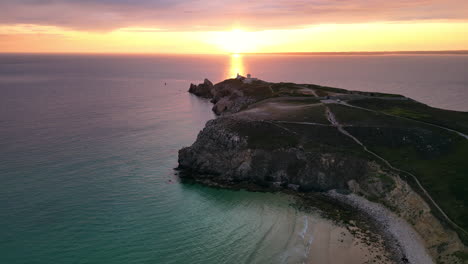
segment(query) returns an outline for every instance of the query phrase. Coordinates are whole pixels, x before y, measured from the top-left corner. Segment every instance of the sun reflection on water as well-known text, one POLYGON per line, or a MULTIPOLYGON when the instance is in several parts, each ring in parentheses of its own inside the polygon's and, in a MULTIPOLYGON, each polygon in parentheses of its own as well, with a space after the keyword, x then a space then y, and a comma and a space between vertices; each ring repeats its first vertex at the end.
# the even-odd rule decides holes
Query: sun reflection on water
POLYGON ((236 74, 245 75, 246 70, 243 61, 243 55, 239 54, 232 54, 230 60, 230 65, 229 69, 227 73, 227 78, 234 78, 238 75, 236 74))

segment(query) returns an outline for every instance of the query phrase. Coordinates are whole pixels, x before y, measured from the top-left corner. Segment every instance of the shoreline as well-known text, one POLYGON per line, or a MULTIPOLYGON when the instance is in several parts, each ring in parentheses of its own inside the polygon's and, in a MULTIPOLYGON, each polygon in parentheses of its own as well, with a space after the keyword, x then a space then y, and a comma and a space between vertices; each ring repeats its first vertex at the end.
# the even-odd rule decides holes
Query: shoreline
MULTIPOLYGON (((323 218, 333 222, 337 229, 343 228, 354 236, 356 248, 363 245, 375 249, 374 253, 378 251, 383 255, 387 254, 387 257, 378 257, 379 263, 400 263, 423 264, 435 263, 430 256, 425 247, 424 242, 420 236, 412 226, 406 221, 398 216, 382 205, 369 201, 364 198, 351 193, 347 194, 341 194, 337 190, 333 190, 326 192, 300 192, 292 189, 264 187, 251 183, 222 183, 207 179, 202 180, 198 179, 180 177, 181 184, 198 184, 212 188, 225 189, 235 191, 245 190, 251 192, 274 193, 280 193, 292 196, 297 202, 291 205, 298 210, 310 214, 316 212, 323 218)), ((316 263, 316 260, 308 259, 306 263, 316 263)), ((308 255, 309 259, 315 255, 308 255)))
POLYGON ((425 264, 434 263, 426 249, 422 238, 410 224, 406 221, 380 204, 372 202, 354 194, 342 195, 333 190, 326 193, 331 197, 339 201, 349 205, 363 212, 371 217, 377 224, 381 226, 381 231, 385 233, 385 236, 392 238, 397 244, 398 249, 402 250, 402 254, 406 257, 407 261, 406 263, 421 264, 425 264))

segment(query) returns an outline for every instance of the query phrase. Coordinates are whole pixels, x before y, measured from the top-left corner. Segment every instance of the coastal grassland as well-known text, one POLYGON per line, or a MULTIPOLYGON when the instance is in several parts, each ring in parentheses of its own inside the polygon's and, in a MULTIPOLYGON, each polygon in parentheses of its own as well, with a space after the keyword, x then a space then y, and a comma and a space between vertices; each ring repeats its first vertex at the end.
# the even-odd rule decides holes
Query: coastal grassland
POLYGON ((363 99, 359 100, 354 100, 349 102, 350 104, 365 108, 371 109, 376 111, 380 111, 387 114, 403 117, 433 124, 449 128, 468 134, 468 112, 462 112, 446 110, 434 108, 412 100, 396 100, 374 99, 363 99))
POLYGON ((288 96, 286 97, 278 97, 270 99, 271 101, 278 102, 295 104, 300 105, 309 104, 313 104, 320 103, 320 99, 319 99, 312 97, 306 97, 298 96, 300 97, 291 96, 293 97, 288 96))
POLYGON ((250 121, 240 120, 229 125, 228 130, 238 134, 242 137, 247 137, 248 148, 253 149, 259 149, 272 150, 280 148, 290 148, 297 147, 299 143, 299 138, 293 133, 277 125, 264 121, 250 121))
POLYGON ((335 127, 329 126, 322 126, 302 124, 282 124, 288 129, 295 132, 299 137, 299 143, 304 150, 309 152, 324 153, 331 152, 335 153, 352 154, 356 157, 369 158, 373 158, 351 139, 342 135, 335 127))
POLYGON ((270 87, 269 83, 261 81, 257 81, 247 84, 240 80, 236 79, 228 79, 224 81, 213 86, 216 92, 215 97, 219 97, 217 98, 236 96, 238 97, 241 96, 233 92, 236 91, 242 91, 242 95, 248 97, 255 98, 259 100, 265 99, 274 96, 273 91, 270 87))
POLYGON ((457 252, 456 253, 455 251, 454 256, 463 261, 465 261, 465 264, 468 260, 468 253, 460 251, 457 252))
POLYGON ((336 104, 329 104, 328 106, 335 115, 338 122, 345 126, 357 126, 380 127, 387 127, 391 126, 395 127, 410 126, 414 125, 416 123, 409 120, 400 119, 378 113, 350 107, 342 105, 336 104))
POLYGON ((317 90, 319 89, 315 90, 316 94, 320 97, 330 96, 329 95, 329 93, 325 91, 321 90, 317 90))
POLYGON ((275 98, 267 99, 251 105, 246 109, 236 114, 239 117, 246 117, 261 120, 271 120, 289 122, 308 122, 328 125, 329 123, 325 116, 325 107, 319 103, 321 102, 315 98, 293 97, 279 97, 275 98))
MULTIPOLYGON (((374 144, 373 149, 395 166, 416 175, 421 183, 435 200, 453 221, 466 230, 468 229, 468 190, 468 165, 465 158, 468 157, 468 142, 463 139, 453 139, 450 143, 437 150, 435 144, 423 146, 404 146, 396 147, 385 144, 374 144)), ((466 237, 464 236, 466 242, 466 237)))
POLYGON ((288 94, 291 94, 300 89, 301 89, 297 84, 293 83, 286 83, 282 82, 280 83, 274 83, 270 84, 271 88, 274 91, 272 92, 279 93, 284 92, 288 94))
POLYGON ((312 84, 307 84, 306 87, 310 88, 315 90, 318 96, 339 95, 350 95, 350 94, 367 96, 378 97, 399 98, 405 97, 404 96, 396 94, 392 94, 376 92, 370 92, 354 91, 346 90, 346 89, 323 86, 312 84))
POLYGON ((286 96, 315 97, 313 90, 309 89, 308 89, 307 85, 300 85, 293 83, 273 83, 275 84, 270 84, 270 87, 274 93, 275 96, 286 96))
POLYGON ((250 84, 242 84, 241 90, 242 90, 245 96, 247 96, 257 98, 269 98, 273 96, 274 96, 273 92, 268 83, 262 82, 254 82, 250 84))
POLYGON ((325 113, 325 109, 323 105, 315 105, 313 106, 309 106, 294 108, 288 111, 278 112, 280 118, 276 119, 277 120, 292 122, 305 122, 325 124, 330 124, 326 118, 325 113))
MULTIPOLYGON (((339 121, 348 124, 346 130, 356 137, 370 149, 388 161, 395 167, 409 172, 415 175, 432 197, 452 220, 464 229, 468 230, 468 181, 468 164, 466 158, 468 154, 468 141, 455 133, 421 123, 414 122, 367 111, 334 104, 332 108, 339 121)), ((418 191, 418 187, 408 178, 408 182, 418 191)), ((466 243, 466 236, 459 232, 466 243)), ((437 210, 433 210, 436 215, 437 210)))
POLYGON ((292 96, 281 96, 279 97, 274 97, 265 99, 256 103, 251 104, 248 108, 254 108, 261 105, 261 104, 268 103, 279 103, 295 105, 307 105, 320 103, 320 99, 313 97, 292 96))
MULTIPOLYGON (((374 159, 351 139, 342 135, 335 127, 327 125, 300 123, 293 123, 281 122, 270 120, 256 120, 254 121, 236 117, 236 121, 231 123, 228 127, 229 131, 237 133, 242 137, 247 137, 248 147, 252 149, 259 149, 272 150, 282 148, 302 148, 305 152, 326 153, 337 153, 348 154, 352 153, 355 156, 370 159, 374 159)), ((324 122, 326 122, 320 118, 324 118, 324 112, 321 112, 316 116, 324 122)), ((313 122, 318 120, 308 116, 313 122)))
POLYGON ((349 94, 350 91, 343 89, 339 88, 335 88, 331 87, 323 86, 312 84, 308 84, 307 87, 310 88, 314 89, 314 90, 323 92, 323 93, 328 95, 327 91, 328 92, 340 94, 349 94))

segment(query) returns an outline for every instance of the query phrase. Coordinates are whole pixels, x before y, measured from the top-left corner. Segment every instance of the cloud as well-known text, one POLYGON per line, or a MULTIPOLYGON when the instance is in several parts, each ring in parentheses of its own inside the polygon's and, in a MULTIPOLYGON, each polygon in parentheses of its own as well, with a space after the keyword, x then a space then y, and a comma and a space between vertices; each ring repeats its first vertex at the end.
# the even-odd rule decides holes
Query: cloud
POLYGON ((303 27, 316 24, 351 23, 362 23, 378 21, 439 20, 468 20, 468 0, 395 0, 391 1, 369 0, 279 0, 275 1, 259 0, 255 1, 201 0, 0 0, 0 24, 30 24, 54 26, 89 31, 109 31, 121 28, 135 27, 170 31, 221 30, 238 26, 254 30, 303 27))

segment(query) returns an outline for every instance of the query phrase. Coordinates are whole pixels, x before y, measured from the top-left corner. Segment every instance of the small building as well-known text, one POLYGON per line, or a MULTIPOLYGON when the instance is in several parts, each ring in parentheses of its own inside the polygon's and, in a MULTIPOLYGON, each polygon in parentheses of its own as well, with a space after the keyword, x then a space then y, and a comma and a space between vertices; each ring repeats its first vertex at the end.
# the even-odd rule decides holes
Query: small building
POLYGON ((252 78, 251 74, 247 74, 247 78, 246 78, 242 81, 245 83, 252 83, 254 81, 259 80, 256 78, 252 78))

